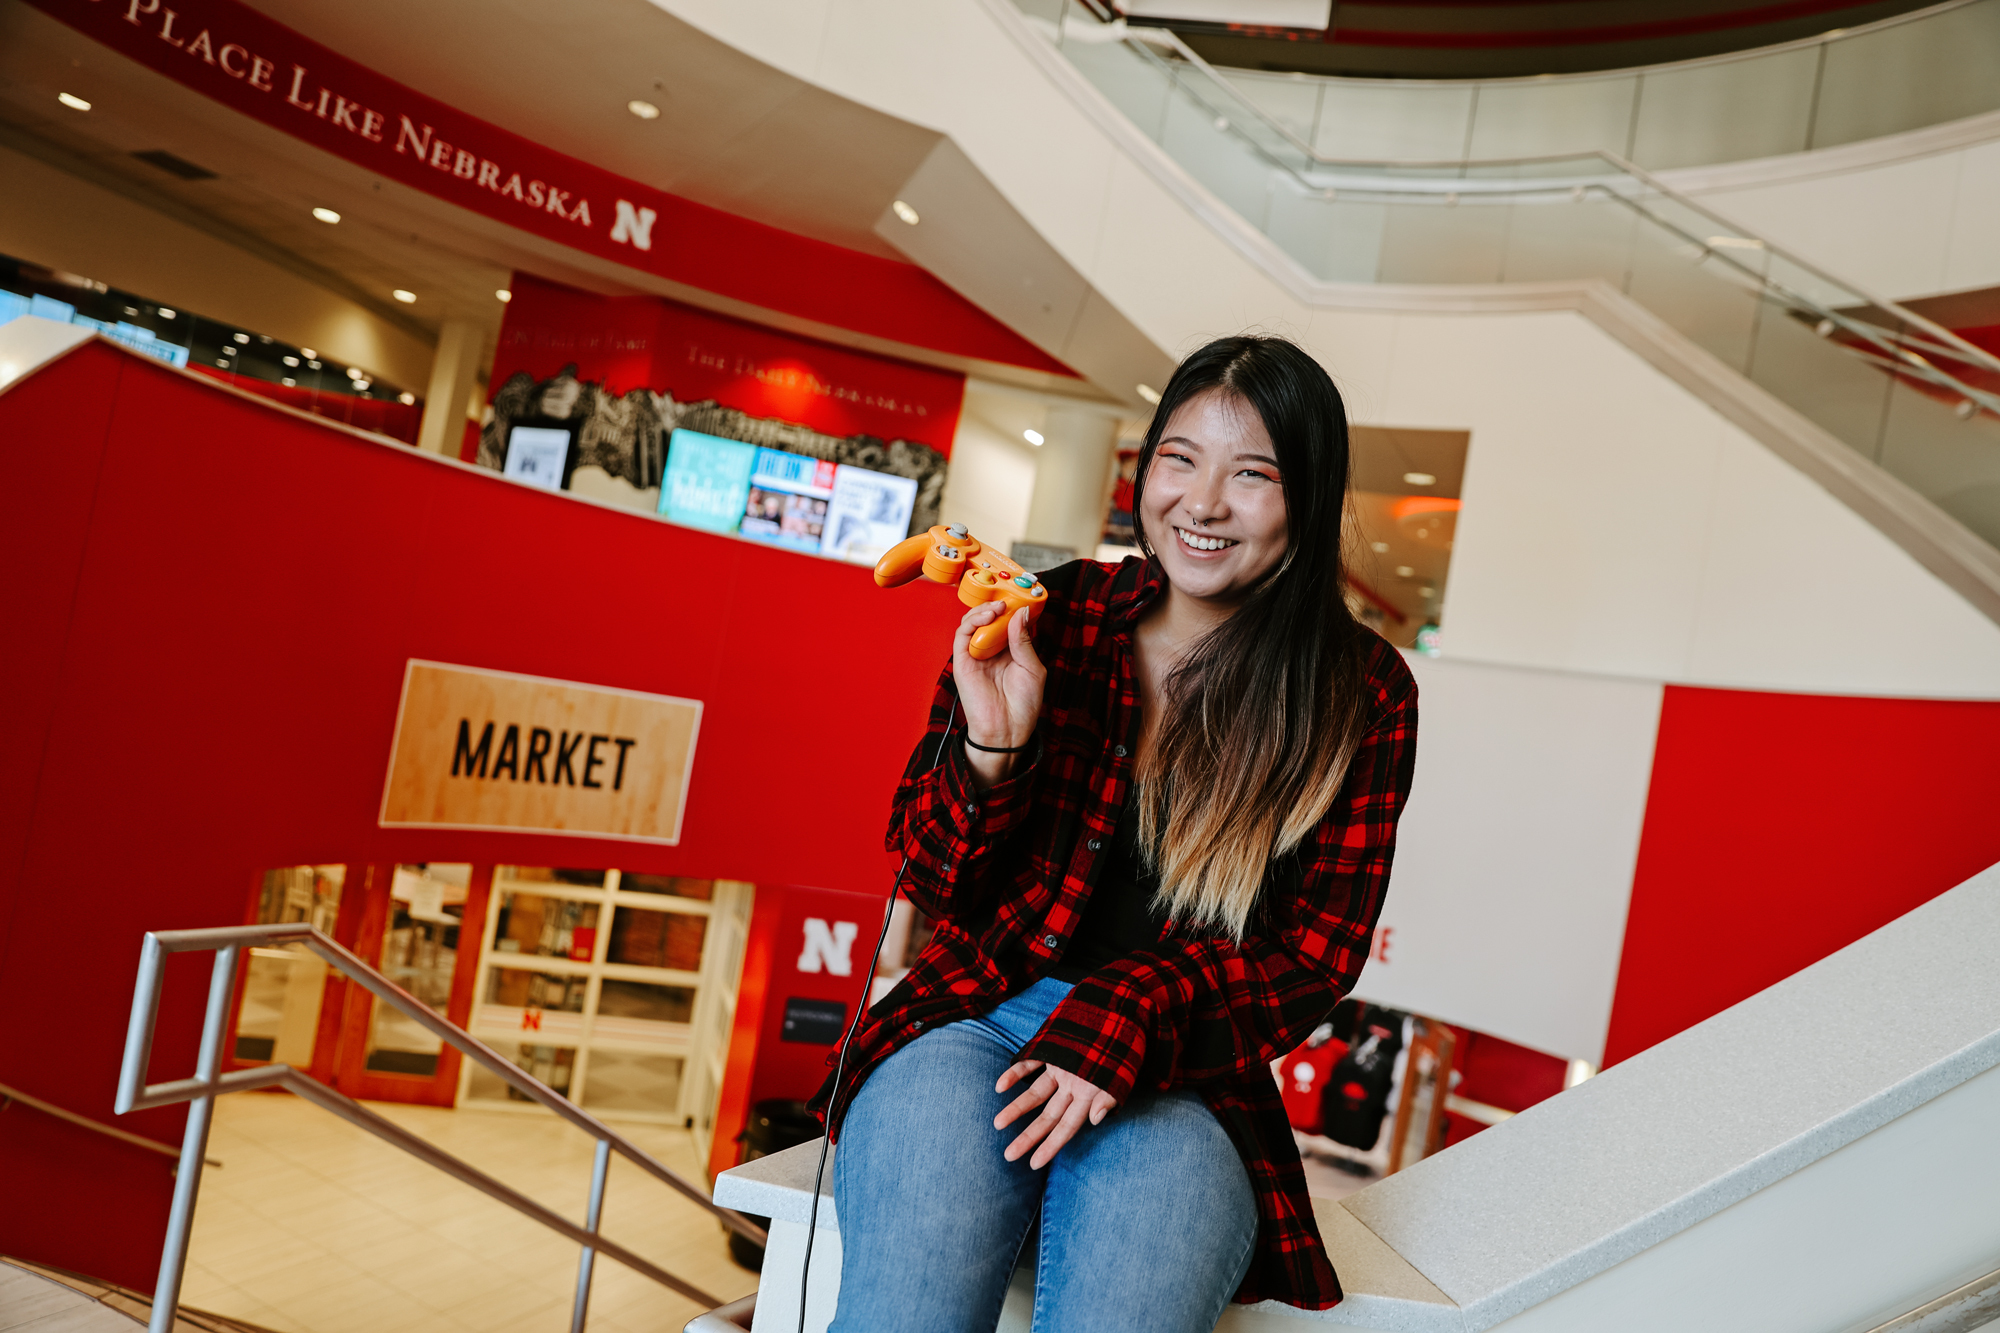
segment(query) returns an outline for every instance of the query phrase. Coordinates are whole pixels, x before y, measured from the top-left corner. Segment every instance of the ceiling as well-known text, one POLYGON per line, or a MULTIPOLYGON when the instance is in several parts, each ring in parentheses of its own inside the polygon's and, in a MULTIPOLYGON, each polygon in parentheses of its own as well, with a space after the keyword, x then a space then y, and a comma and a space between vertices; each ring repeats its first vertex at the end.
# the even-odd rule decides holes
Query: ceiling
MULTIPOLYGON (((847 101, 749 58, 642 0, 608 0, 556 10, 524 0, 428 0, 424 5, 317 5, 298 0, 255 0, 254 8, 343 54, 470 113, 616 173, 751 219, 873 255, 909 259, 880 234, 891 201, 942 140, 936 133, 847 101), (656 104, 660 117, 642 121, 626 109, 634 97, 656 104)), ((495 336, 503 307, 494 295, 516 268, 605 294, 650 292, 834 342, 1043 390, 1102 399, 1103 389, 1041 372, 941 354, 750 306, 561 246, 447 204, 316 149, 154 73, 15 0, 0 0, 0 143, 242 245, 433 339, 445 318, 472 318, 495 336), (187 180, 133 155, 161 150, 215 174, 187 180), (75 112, 55 100, 65 90, 91 102, 91 111, 75 112), (340 213, 337 226, 313 220, 315 206, 340 213), (396 288, 418 294, 413 305, 392 300, 396 288)))

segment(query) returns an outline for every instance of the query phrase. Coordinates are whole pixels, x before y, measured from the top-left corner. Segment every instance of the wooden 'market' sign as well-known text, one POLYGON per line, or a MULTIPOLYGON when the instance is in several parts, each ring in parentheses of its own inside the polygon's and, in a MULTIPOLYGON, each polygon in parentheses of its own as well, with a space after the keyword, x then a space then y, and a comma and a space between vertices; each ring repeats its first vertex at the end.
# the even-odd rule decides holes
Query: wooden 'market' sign
POLYGON ((700 701, 413 659, 407 665, 379 823, 383 826, 510 830, 677 844, 702 707, 700 701))

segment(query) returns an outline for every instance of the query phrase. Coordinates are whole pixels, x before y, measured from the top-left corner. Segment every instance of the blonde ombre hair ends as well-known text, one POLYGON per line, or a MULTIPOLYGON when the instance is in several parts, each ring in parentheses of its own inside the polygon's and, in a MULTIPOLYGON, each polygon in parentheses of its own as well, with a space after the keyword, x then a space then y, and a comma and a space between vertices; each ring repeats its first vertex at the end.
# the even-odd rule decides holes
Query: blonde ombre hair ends
MULTIPOLYGON (((1284 339, 1244 336, 1216 340, 1185 359, 1161 395, 1139 459, 1132 507, 1141 515, 1144 485, 1160 439, 1178 407, 1206 393, 1227 393, 1258 414, 1274 444, 1287 508, 1288 547, 1283 561, 1228 618, 1194 645, 1168 679, 1155 743, 1137 773, 1137 842, 1161 882, 1156 904, 1180 927, 1221 932, 1239 940, 1249 931, 1275 863, 1299 845, 1337 800, 1368 720, 1359 650, 1366 637, 1346 602, 1341 528, 1350 468, 1345 407, 1329 375, 1310 355, 1284 339)), ((1140 545, 1153 549, 1141 523, 1140 545)))

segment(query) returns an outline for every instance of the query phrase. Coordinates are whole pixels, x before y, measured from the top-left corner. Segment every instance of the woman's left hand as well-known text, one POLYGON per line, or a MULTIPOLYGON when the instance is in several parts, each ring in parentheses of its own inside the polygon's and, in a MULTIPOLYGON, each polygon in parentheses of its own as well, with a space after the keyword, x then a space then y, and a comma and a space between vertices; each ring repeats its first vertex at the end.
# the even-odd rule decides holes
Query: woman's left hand
POLYGON ((1090 1125, 1100 1124, 1118 1102, 1108 1093, 1078 1076, 1031 1059, 1011 1066, 996 1083, 996 1092, 1004 1092, 1040 1069, 1040 1075, 1026 1090, 995 1117, 994 1128, 1003 1129, 1040 1105, 1043 1112, 1012 1141, 1003 1153, 1006 1160, 1012 1162, 1034 1149, 1030 1167, 1039 1171, 1080 1131, 1087 1116, 1090 1125))

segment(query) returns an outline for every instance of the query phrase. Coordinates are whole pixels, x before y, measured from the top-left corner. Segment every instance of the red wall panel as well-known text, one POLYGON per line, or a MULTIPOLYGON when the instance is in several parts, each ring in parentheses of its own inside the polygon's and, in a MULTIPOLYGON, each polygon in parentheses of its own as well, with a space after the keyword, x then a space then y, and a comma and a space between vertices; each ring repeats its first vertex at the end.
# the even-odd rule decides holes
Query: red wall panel
POLYGON ((872 435, 885 441, 902 439, 924 444, 950 457, 964 391, 964 375, 858 351, 720 315, 655 296, 605 297, 516 271, 489 379, 494 394, 518 371, 545 381, 573 364, 578 380, 599 382, 615 396, 640 388, 669 393, 682 404, 709 399, 752 415, 795 423, 835 436, 872 435))
POLYGON ((1665 697, 1605 1056, 1607 1065, 1632 1055, 1801 970, 2000 860, 2000 703, 1794 695, 1668 686, 1665 697))
MULTIPOLYGON (((0 439, 28 483, 0 488, 0 533, 47 568, 48 589, 14 593, 26 650, 0 703, 11 847, 0 983, 42 1015, 0 1043, 0 1080, 107 1122, 141 932, 241 921, 245 882, 264 866, 322 861, 456 861, 594 866, 885 893, 894 868, 880 846, 890 793, 948 644, 956 603, 942 588, 879 592, 866 571, 590 505, 346 434, 95 343, 0 395, 0 439), (680 847, 460 831, 381 830, 375 823, 404 665, 411 656, 692 697, 706 704, 680 847)), ((37 1205, 0 1210, 0 1248, 150 1289, 166 1204, 166 1176, 130 1149, 64 1125, 0 1136, 0 1176, 37 1205)), ((175 960, 153 1076, 191 1073, 203 960, 175 960)), ((120 1119, 121 1126, 176 1141, 179 1109, 120 1119)))

